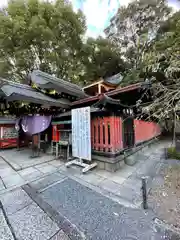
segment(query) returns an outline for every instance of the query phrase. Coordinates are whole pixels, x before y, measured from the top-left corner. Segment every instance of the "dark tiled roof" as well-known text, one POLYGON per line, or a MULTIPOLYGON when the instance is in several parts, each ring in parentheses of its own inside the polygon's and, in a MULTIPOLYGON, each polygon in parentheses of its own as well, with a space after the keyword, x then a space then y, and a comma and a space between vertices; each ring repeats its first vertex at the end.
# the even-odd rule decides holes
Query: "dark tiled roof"
POLYGON ((120 100, 114 99, 110 97, 108 97, 108 96, 104 94, 104 95, 101 96, 103 97, 100 97, 99 101, 94 104, 95 107, 97 108, 101 106, 102 105, 110 104, 111 105, 117 105, 115 106, 120 105, 120 100))
MULTIPOLYGON (((119 88, 121 87, 117 88, 116 89, 106 93, 107 96, 112 97, 117 95, 123 93, 135 90, 141 89, 142 87, 142 83, 135 83, 137 84, 133 84, 125 87, 119 88)), ((99 100, 99 95, 95 95, 97 96, 91 96, 84 99, 81 99, 77 101, 72 102, 71 105, 73 106, 80 105, 85 103, 89 103, 89 104, 95 101, 99 100)))
MULTIPOLYGON (((61 113, 55 116, 55 118, 58 118, 71 116, 71 111, 66 111, 68 112, 61 113)), ((102 111, 101 109, 93 107, 91 107, 90 110, 91 113, 93 113, 97 112, 102 111)))
POLYGON ((112 76, 105 79, 104 82, 108 84, 115 85, 115 86, 119 85, 123 78, 123 76, 119 73, 117 74, 112 76))
POLYGON ((87 96, 82 89, 82 88, 77 85, 52 76, 46 73, 39 70, 34 70, 30 75, 31 81, 41 88, 44 89, 54 89, 59 92, 63 92, 79 98, 83 98, 87 96))
POLYGON ((47 96, 46 95, 42 93, 37 91, 38 90, 33 89, 29 86, 28 85, 11 82, 3 79, 0 79, 2 81, 0 82, 1 96, 3 97, 9 101, 15 101, 17 100, 30 102, 43 105, 54 106, 58 107, 67 108, 70 106, 70 102, 66 102, 65 100, 59 99, 61 100, 56 100, 47 96))

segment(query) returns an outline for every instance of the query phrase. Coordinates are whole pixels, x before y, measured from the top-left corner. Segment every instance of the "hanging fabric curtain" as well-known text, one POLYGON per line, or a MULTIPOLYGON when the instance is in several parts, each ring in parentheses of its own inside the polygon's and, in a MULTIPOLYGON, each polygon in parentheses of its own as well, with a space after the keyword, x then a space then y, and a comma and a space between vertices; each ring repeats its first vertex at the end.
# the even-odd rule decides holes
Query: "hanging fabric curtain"
POLYGON ((30 135, 32 135, 45 131, 49 126, 51 122, 52 116, 26 116, 22 118, 22 120, 21 125, 24 132, 30 135))
POLYGON ((15 128, 18 132, 20 129, 20 124, 19 126, 20 122, 20 118, 19 118, 17 119, 16 119, 15 124, 15 128))

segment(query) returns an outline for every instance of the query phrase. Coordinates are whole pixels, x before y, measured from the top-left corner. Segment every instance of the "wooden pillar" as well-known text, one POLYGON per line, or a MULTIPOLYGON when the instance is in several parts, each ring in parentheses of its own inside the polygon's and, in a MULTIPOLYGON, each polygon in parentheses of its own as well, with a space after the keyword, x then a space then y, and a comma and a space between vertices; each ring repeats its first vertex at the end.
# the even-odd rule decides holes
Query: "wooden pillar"
POLYGON ((33 157, 38 157, 40 152, 40 145, 39 147, 40 141, 40 135, 39 134, 36 134, 32 135, 32 157, 35 158, 33 157))
POLYGON ((98 150, 99 146, 99 138, 98 134, 99 128, 99 119, 97 118, 95 119, 96 131, 95 136, 95 140, 96 144, 95 142, 96 148, 97 152, 99 149, 98 150))
POLYGON ((94 136, 95 132, 94 134, 95 130, 94 122, 95 121, 91 120, 91 147, 94 151, 95 146, 94 143, 95 145, 94 140, 94 136))
POLYGON ((112 142, 110 142, 111 148, 111 152, 114 153, 115 151, 115 135, 114 120, 114 116, 111 116, 110 119, 110 133, 111 137, 110 141, 112 142))
POLYGON ((105 133, 105 152, 108 152, 109 150, 108 136, 108 122, 109 124, 108 119, 109 121, 108 117, 104 117, 104 125, 105 131, 104 129, 105 133))
POLYGON ((99 141, 100 139, 99 143, 99 147, 101 152, 103 151, 103 144, 104 146, 103 141, 103 118, 99 118, 99 139, 100 137, 99 141))
POLYGON ((101 94, 101 84, 98 84, 98 94, 101 94))

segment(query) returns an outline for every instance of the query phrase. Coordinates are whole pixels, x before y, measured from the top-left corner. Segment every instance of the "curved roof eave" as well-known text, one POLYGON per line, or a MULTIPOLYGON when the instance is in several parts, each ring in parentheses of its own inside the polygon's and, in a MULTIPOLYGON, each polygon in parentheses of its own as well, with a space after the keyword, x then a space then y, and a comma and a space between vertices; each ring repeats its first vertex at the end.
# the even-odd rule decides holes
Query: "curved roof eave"
POLYGON ((34 70, 30 75, 30 77, 31 81, 43 89, 54 89, 57 91, 66 93, 76 97, 81 98, 87 97, 87 94, 85 94, 82 88, 75 84, 69 82, 62 79, 57 78, 39 70, 34 70))

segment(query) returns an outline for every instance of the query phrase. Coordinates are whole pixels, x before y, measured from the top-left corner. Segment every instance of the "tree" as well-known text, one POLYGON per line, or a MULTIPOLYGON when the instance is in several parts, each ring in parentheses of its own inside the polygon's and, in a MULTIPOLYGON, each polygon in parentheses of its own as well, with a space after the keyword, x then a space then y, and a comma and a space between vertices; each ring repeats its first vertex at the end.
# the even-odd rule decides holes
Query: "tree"
POLYGON ((116 46, 112 43, 106 39, 100 37, 96 39, 90 38, 88 38, 86 43, 84 46, 84 59, 82 60, 85 66, 85 70, 83 76, 82 76, 86 85, 89 82, 97 80, 100 77, 106 78, 116 74, 120 72, 124 72, 126 67, 125 63, 122 59, 118 50, 116 46))
POLYGON ((155 101, 145 110, 150 112, 154 116, 162 122, 167 118, 174 119, 175 112, 179 112, 180 108, 179 102, 180 100, 180 40, 180 11, 174 14, 166 21, 164 23, 159 30, 154 43, 146 54, 147 63, 145 71, 147 72, 147 76, 151 76, 152 86, 154 94, 155 101), (153 75, 154 79, 152 79, 153 75))
POLYGON ((23 81, 28 73, 33 69, 39 69, 54 75, 60 78, 82 84, 90 82, 100 76, 102 77, 111 75, 121 70, 123 65, 119 55, 115 49, 114 45, 109 43, 107 40, 100 38, 96 40, 92 39, 85 40, 85 35, 86 29, 85 18, 81 11, 74 13, 71 4, 64 0, 56 0, 51 3, 38 0, 11 0, 6 8, 0 9, 0 69, 1 77, 6 77, 12 80, 19 81, 23 81))
POLYGON ((149 69, 153 70, 154 68, 157 71, 161 70, 164 71, 164 76, 169 79, 168 83, 172 84, 172 81, 176 81, 180 76, 180 64, 180 41, 179 43, 180 35, 180 11, 174 14, 166 21, 164 23, 160 28, 157 35, 154 43, 147 53, 147 57, 151 60, 149 65, 149 69), (159 64, 158 65, 155 63, 159 62, 159 64))
POLYGON ((135 81, 139 79, 138 74, 141 70, 144 65, 144 56, 150 47, 156 35, 159 28, 164 20, 167 19, 170 13, 170 9, 167 4, 166 0, 135 0, 126 7, 121 7, 118 12, 116 18, 116 22, 115 20, 114 27, 115 31, 110 38, 113 42, 117 44, 121 49, 121 51, 124 55, 125 59, 127 60, 130 65, 130 77, 126 77, 125 81, 135 81), (135 79, 131 80, 132 72, 135 79))
POLYGON ((0 68, 1 76, 9 78, 13 80, 19 81, 23 80, 29 71, 33 69, 39 69, 55 75, 60 78, 69 79, 76 81, 79 73, 83 67, 81 62, 79 59, 83 45, 83 38, 86 28, 85 23, 85 19, 81 11, 73 12, 72 6, 64 0, 57 0, 53 3, 36 0, 17 0, 15 1, 11 0, 6 8, 1 9, 0 14, 0 68))

